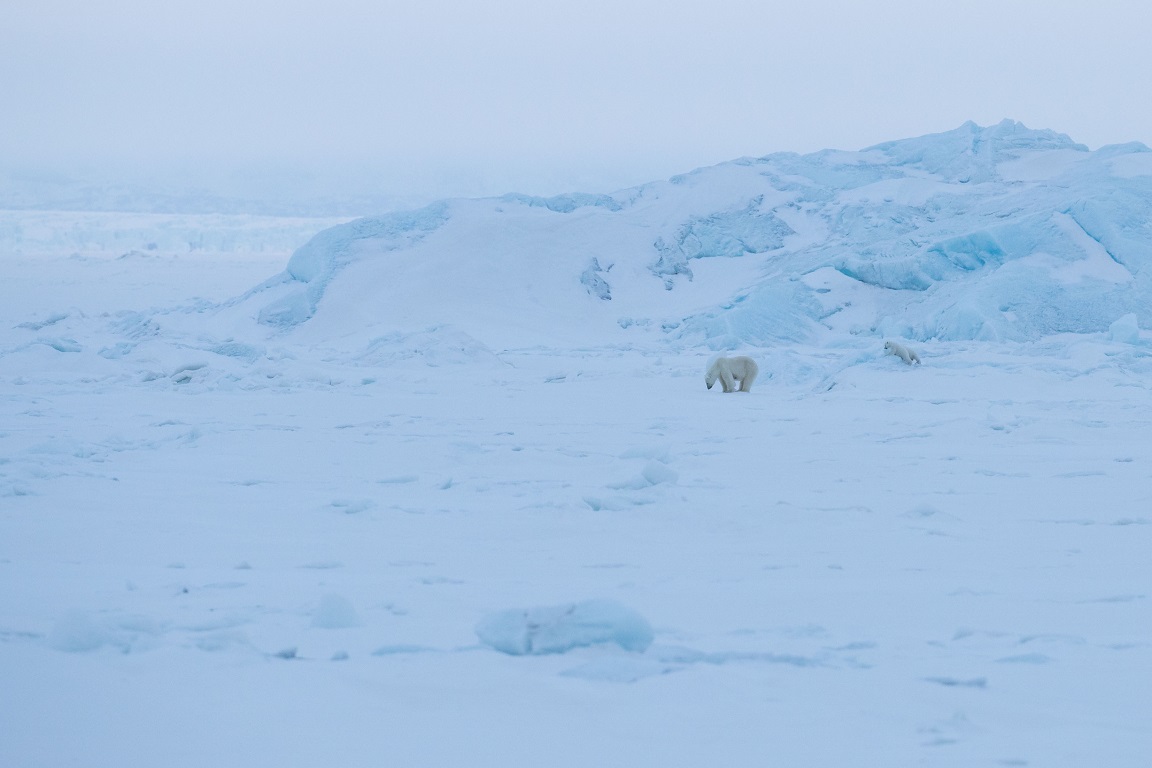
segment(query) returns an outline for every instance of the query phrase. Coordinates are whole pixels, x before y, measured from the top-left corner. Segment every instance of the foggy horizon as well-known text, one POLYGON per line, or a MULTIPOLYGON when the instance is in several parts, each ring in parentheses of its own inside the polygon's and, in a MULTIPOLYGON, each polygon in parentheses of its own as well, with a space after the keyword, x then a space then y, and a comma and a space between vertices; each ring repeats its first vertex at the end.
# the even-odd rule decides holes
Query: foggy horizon
POLYGON ((968 120, 987 126, 1006 118, 1066 134, 1091 148, 1133 141, 1152 143, 1152 107, 1143 96, 1143 73, 1152 68, 1152 51, 1143 40, 1152 9, 1123 2, 976 2, 956 17, 908 0, 880 3, 815 2, 799 6, 731 0, 705 8, 643 1, 622 6, 602 0, 586 4, 434 2, 411 8, 353 0, 325 4, 178 0, 159 8, 140 0, 113 0, 96 7, 71 0, 15 0, 0 11, 0 101, 9 107, 0 132, 0 170, 150 186, 197 184, 225 192, 266 185, 414 198, 578 191, 613 191, 741 157, 829 149, 857 150, 877 143, 952 130, 968 120))

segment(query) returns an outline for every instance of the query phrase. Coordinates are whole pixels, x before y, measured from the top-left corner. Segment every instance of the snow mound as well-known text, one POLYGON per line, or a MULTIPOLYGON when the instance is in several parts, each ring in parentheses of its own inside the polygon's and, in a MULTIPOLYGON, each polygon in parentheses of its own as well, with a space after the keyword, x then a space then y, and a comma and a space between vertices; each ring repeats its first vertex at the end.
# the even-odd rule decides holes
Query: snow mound
POLYGON ((612 600, 592 600, 578 603, 499 612, 484 618, 476 627, 476 634, 482 642, 498 651, 512 655, 560 654, 579 647, 613 643, 628 651, 643 652, 653 641, 653 631, 647 621, 636 612, 612 600))
POLYGON ((361 622, 359 615, 349 600, 337 594, 328 594, 322 597, 312 616, 312 626, 316 628, 331 629, 341 629, 359 626, 361 622))

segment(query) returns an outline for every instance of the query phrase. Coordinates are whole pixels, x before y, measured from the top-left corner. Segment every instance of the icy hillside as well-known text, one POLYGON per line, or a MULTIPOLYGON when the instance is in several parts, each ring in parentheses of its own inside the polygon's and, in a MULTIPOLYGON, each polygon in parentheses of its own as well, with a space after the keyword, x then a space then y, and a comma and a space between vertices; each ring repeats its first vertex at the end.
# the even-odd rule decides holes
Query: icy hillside
POLYGON ((282 280, 250 297, 260 323, 282 330, 310 325, 309 339, 332 339, 354 326, 410 331, 455 322, 497 349, 558 339, 613 338, 624 343, 651 332, 716 348, 773 345, 783 341, 816 342, 832 336, 900 336, 916 340, 1033 340, 1056 333, 1100 333, 1128 312, 1143 316, 1152 298, 1152 152, 1138 143, 1090 151, 1063 135, 1006 121, 988 128, 969 123, 947 133, 883 144, 857 152, 829 151, 738 160, 615 194, 444 201, 416 211, 363 219, 323 232, 294 253, 282 280))

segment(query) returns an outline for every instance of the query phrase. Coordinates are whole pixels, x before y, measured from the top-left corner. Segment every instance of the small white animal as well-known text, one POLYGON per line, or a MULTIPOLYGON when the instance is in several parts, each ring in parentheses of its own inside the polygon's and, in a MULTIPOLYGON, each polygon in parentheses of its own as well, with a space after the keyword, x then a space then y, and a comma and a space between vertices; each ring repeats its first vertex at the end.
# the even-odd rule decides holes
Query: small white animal
POLYGON ((723 392, 727 393, 737 391, 736 382, 740 382, 738 391, 749 392, 752 384, 758 374, 758 367, 754 360, 745 356, 730 357, 718 357, 712 362, 707 371, 705 381, 707 388, 711 389, 718 378, 721 383, 723 392))
POLYGON ((890 341, 886 341, 884 347, 886 354, 894 355, 901 358, 907 365, 918 364, 922 363, 917 353, 902 345, 896 342, 890 341))

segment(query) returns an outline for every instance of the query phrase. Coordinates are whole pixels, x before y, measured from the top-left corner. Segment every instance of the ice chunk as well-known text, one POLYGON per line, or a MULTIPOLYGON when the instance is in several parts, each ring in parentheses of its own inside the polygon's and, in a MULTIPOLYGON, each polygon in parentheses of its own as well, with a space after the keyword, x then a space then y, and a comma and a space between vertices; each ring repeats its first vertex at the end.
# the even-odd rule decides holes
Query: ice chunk
POLYGON ((1138 342, 1140 330, 1137 321, 1137 316, 1133 313, 1129 313, 1114 321, 1109 327, 1109 336, 1112 341, 1120 343, 1134 344, 1138 342))
POLYGON ((476 634, 482 642, 501 652, 513 655, 531 655, 563 653, 575 648, 613 642, 628 651, 642 652, 652 643, 653 632, 648 622, 636 612, 612 600, 600 599, 564 605, 505 611, 489 615, 476 626, 476 634))
POLYGON ((674 484, 678 481, 679 475, 664 463, 657 461, 651 461, 646 464, 640 475, 651 485, 667 484, 674 484))
POLYGON ((353 605, 344 597, 334 594, 328 594, 323 597, 313 615, 311 626, 326 629, 338 629, 359 626, 361 621, 353 605))
POLYGON ((604 300, 611 300, 611 290, 609 285, 600 274, 606 271, 601 266, 597 258, 593 258, 589 266, 585 269, 580 278, 581 282, 585 287, 589 294, 604 300))
POLYGON ((109 642, 110 638, 107 628, 93 619, 88 613, 79 610, 67 613, 55 623, 49 636, 50 645, 57 650, 72 653, 78 653, 96 650, 109 642))

